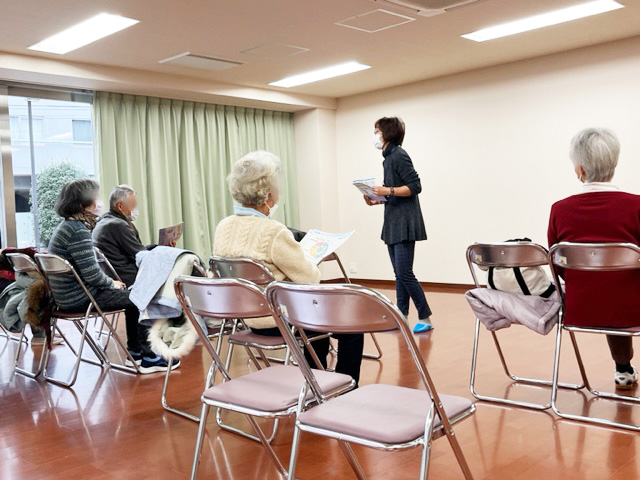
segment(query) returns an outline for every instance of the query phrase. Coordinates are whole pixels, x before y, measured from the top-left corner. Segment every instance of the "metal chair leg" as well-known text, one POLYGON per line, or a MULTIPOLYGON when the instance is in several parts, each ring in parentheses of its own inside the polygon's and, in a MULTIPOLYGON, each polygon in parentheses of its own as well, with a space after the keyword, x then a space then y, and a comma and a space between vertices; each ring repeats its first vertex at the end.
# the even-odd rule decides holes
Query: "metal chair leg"
MULTIPOLYGON (((610 427, 614 427, 637 432, 640 432, 640 425, 629 424, 607 420, 602 418, 565 413, 560 410, 557 404, 557 394, 559 385, 557 381, 559 374, 562 333, 563 328, 559 325, 556 341, 553 378, 553 383, 551 401, 552 411, 561 418, 610 427)), ((590 392, 598 397, 612 400, 637 403, 640 402, 640 397, 630 397, 613 393, 597 391, 588 386, 590 392)), ((573 332, 569 332, 573 344, 578 356, 580 369, 586 384, 588 385, 588 381, 586 375, 586 370, 584 367, 573 332)))
POLYGON ((358 480, 366 480, 366 476, 353 451, 351 447, 347 442, 338 440, 339 444, 342 450, 358 480))
POLYGON ((197 476, 198 468, 200 463, 202 446, 204 434, 206 430, 206 425, 208 416, 209 408, 208 404, 202 403, 201 415, 199 421, 199 425, 196 442, 194 456, 191 473, 191 480, 196 480, 197 476))
POLYGON ((104 323, 110 332, 110 336, 116 343, 118 348, 125 354, 126 358, 130 362, 132 366, 130 366, 109 361, 107 356, 106 345, 102 350, 104 353, 104 357, 111 367, 116 370, 129 373, 140 373, 140 369, 124 343, 118 334, 114 326, 107 318, 103 318, 104 323))
POLYGON ((287 479, 290 480, 295 480, 295 475, 297 466, 297 462, 299 454, 299 445, 302 433, 295 421, 294 426, 294 431, 292 443, 292 446, 289 463, 289 469, 287 479))
POLYGON ((245 415, 257 435, 258 441, 260 441, 266 450, 268 455, 274 464, 278 471, 284 478, 288 478, 288 472, 283 466, 270 444, 271 440, 266 437, 263 431, 262 431, 253 417, 249 415, 245 415))
MULTIPOLYGON (((551 408, 551 401, 545 404, 534 403, 525 401, 510 400, 505 398, 488 396, 480 394, 476 391, 475 384, 477 365, 480 330, 480 321, 476 319, 473 348, 472 353, 472 361, 469 386, 471 394, 479 400, 513 406, 518 406, 542 411, 551 408)), ((512 374, 509 369, 499 341, 495 332, 491 332, 494 343, 504 371, 507 377, 513 382, 527 385, 543 387, 552 387, 553 381, 522 377, 517 376, 512 374)), ((579 390, 585 387, 583 385, 560 383, 558 387, 573 390, 579 390)))
POLYGON ((432 436, 433 438, 433 427, 435 411, 435 406, 432 401, 431 407, 428 413, 425 423, 425 433, 423 439, 423 446, 421 458, 419 480, 427 480, 432 436))
POLYGON ((374 333, 370 333, 370 336, 372 339, 377 352, 376 354, 366 353, 363 354, 363 358, 378 360, 382 358, 383 354, 382 350, 374 333))
MULTIPOLYGON (((227 424, 222 419, 222 408, 216 408, 216 422, 219 428, 235 433, 249 439, 256 441, 262 441, 259 437, 253 434, 227 424)), ((229 344, 227 355, 225 362, 225 370, 229 370, 235 344, 229 344)), ((279 419, 275 418, 274 421, 272 430, 270 435, 267 440, 270 444, 277 434, 279 423, 279 419)), ((261 368, 257 360, 248 347, 246 349, 249 353, 250 358, 257 367, 257 368, 261 368)))
MULTIPOLYGON (((19 338, 14 359, 14 371, 17 373, 32 379, 36 379, 42 372, 44 367, 46 356, 46 352, 49 348, 47 342, 43 343, 43 349, 41 353, 36 372, 32 372, 20 367, 19 368, 20 357, 22 353, 23 349, 23 344, 25 337, 25 329, 23 329, 19 338)), ((26 341, 26 346, 25 344, 24 349, 28 348, 28 341, 26 341)))
MULTIPOLYGON (((77 378, 80 363, 82 360, 82 351, 87 337, 88 321, 86 318, 82 330, 82 334, 80 343, 77 354, 76 361, 72 370, 72 376, 69 382, 67 382, 48 376, 47 370, 50 357, 50 349, 46 349, 46 357, 43 375, 45 379, 51 383, 64 387, 69 388, 73 386, 77 378)), ((54 324, 58 322, 54 320, 54 324)))
MULTIPOLYGON (((28 344, 28 340, 25 338, 21 340, 22 336, 23 335, 16 336, 11 334, 5 327, 0 324, 0 337, 2 337, 6 338, 9 343, 10 341, 24 343, 28 344)), ((24 332, 24 327, 23 330, 24 332)))
MULTIPOLYGON (((176 408, 168 404, 167 394, 170 376, 173 370, 169 368, 166 372, 161 397, 161 404, 164 409, 170 412, 181 416, 195 422, 200 422, 201 417, 197 416, 176 408)), ((219 333, 217 333, 216 352, 219 356, 221 348, 223 334, 226 322, 224 320, 220 326, 219 333)), ((212 365, 207 376, 205 384, 205 389, 209 388, 214 375, 213 369, 215 368, 215 363, 212 363, 212 365)), ((171 364, 172 360, 170 358, 168 364, 171 364)))
MULTIPOLYGON (((172 370, 168 368, 165 375, 164 383, 162 391, 161 402, 163 408, 168 411, 186 418, 195 422, 200 422, 200 417, 196 416, 170 406, 167 401, 167 392, 169 381, 169 377, 172 370)), ((172 358, 168 358, 168 362, 170 366, 172 363, 172 358)))

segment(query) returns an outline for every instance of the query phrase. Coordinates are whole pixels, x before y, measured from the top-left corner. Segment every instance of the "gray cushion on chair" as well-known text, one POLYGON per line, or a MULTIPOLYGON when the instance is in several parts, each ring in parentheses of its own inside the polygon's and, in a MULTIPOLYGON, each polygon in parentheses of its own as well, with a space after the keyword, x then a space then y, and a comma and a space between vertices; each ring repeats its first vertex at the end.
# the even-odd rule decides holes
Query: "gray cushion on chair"
MULTIPOLYGON (((297 404, 304 378, 298 367, 281 365, 265 368, 214 386, 206 390, 203 394, 204 399, 236 405, 246 408, 269 412, 276 412, 285 410, 297 404)), ((323 392, 329 392, 352 382, 352 378, 347 375, 317 370, 312 370, 323 392)))
MULTIPOLYGON (((400 444, 412 441, 424 435, 426 417, 431 404, 430 396, 426 391, 391 385, 376 384, 365 386, 312 408, 301 415, 299 419, 302 424, 387 444, 400 444)), ((439 395, 449 419, 455 417, 472 407, 473 403, 468 398, 446 395, 439 395)), ((434 431, 442 425, 437 413, 434 420, 434 431)))

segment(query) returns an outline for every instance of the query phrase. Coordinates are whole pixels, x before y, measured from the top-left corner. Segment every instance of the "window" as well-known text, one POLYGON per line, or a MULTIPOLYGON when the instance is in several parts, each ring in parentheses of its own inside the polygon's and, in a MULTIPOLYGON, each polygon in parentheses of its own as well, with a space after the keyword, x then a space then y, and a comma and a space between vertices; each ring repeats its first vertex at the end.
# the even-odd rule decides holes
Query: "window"
POLYGON ((54 211, 54 204, 62 185, 75 178, 96 177, 92 139, 91 104, 87 102, 20 96, 13 96, 8 96, 14 188, 15 192, 15 212, 5 212, 9 214, 15 214, 17 243, 18 247, 37 246, 45 249, 54 230, 61 220, 54 211), (33 131, 33 144, 30 143, 29 128, 33 131))
POLYGON ((92 126, 90 120, 77 120, 72 120, 73 142, 92 142, 92 126))

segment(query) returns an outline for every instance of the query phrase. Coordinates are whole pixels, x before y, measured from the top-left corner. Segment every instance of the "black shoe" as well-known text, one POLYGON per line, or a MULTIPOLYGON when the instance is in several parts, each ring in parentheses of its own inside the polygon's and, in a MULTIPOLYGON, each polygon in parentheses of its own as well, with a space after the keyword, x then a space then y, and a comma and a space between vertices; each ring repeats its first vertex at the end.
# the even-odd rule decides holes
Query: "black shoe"
MULTIPOLYGON (((139 367, 140 373, 145 374, 160 372, 166 372, 169 367, 168 363, 165 359, 160 356, 153 357, 153 358, 144 356, 142 359, 141 363, 139 367)), ((177 360, 173 360, 170 369, 172 370, 179 367, 181 361, 177 360)))
MULTIPOLYGON (((140 366, 142 362, 143 356, 141 352, 137 352, 131 351, 129 350, 128 352, 134 360, 136 365, 140 366)), ((125 361, 125 365, 130 367, 134 367, 134 366, 129 358, 128 357, 125 361)))

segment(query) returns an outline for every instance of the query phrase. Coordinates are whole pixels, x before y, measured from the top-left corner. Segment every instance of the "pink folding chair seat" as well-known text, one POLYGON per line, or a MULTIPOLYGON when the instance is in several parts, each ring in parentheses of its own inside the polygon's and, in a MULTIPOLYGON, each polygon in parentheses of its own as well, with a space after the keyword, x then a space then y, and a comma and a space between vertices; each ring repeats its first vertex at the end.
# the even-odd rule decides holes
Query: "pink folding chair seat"
MULTIPOLYGON (((431 398, 426 391, 385 384, 372 384, 354 390, 302 413, 299 417, 299 423, 324 430, 334 432, 333 438, 355 437, 385 444, 403 444, 412 442, 424 436, 426 419, 431 407, 431 398)), ((453 421, 471 414, 475 409, 472 401, 462 397, 441 394, 440 399, 448 417, 453 421)), ((442 428, 442 421, 436 415, 433 428, 434 432, 442 428)))
MULTIPOLYGON (((232 404, 239 408, 269 412, 280 412, 297 406, 301 388, 305 380, 298 367, 281 365, 263 369, 224 382, 207 389, 203 394, 203 401, 210 403, 232 404)), ((314 369, 313 372, 322 390, 326 393, 346 388, 352 383, 352 378, 347 375, 323 371, 314 369)), ((314 395, 309 391, 306 399, 311 399, 314 395)))
POLYGON ((249 329, 240 331, 233 334, 228 337, 229 343, 251 346, 256 346, 256 348, 261 348, 268 347, 281 349, 286 348, 287 345, 283 337, 279 336, 270 336, 257 334, 249 329))

